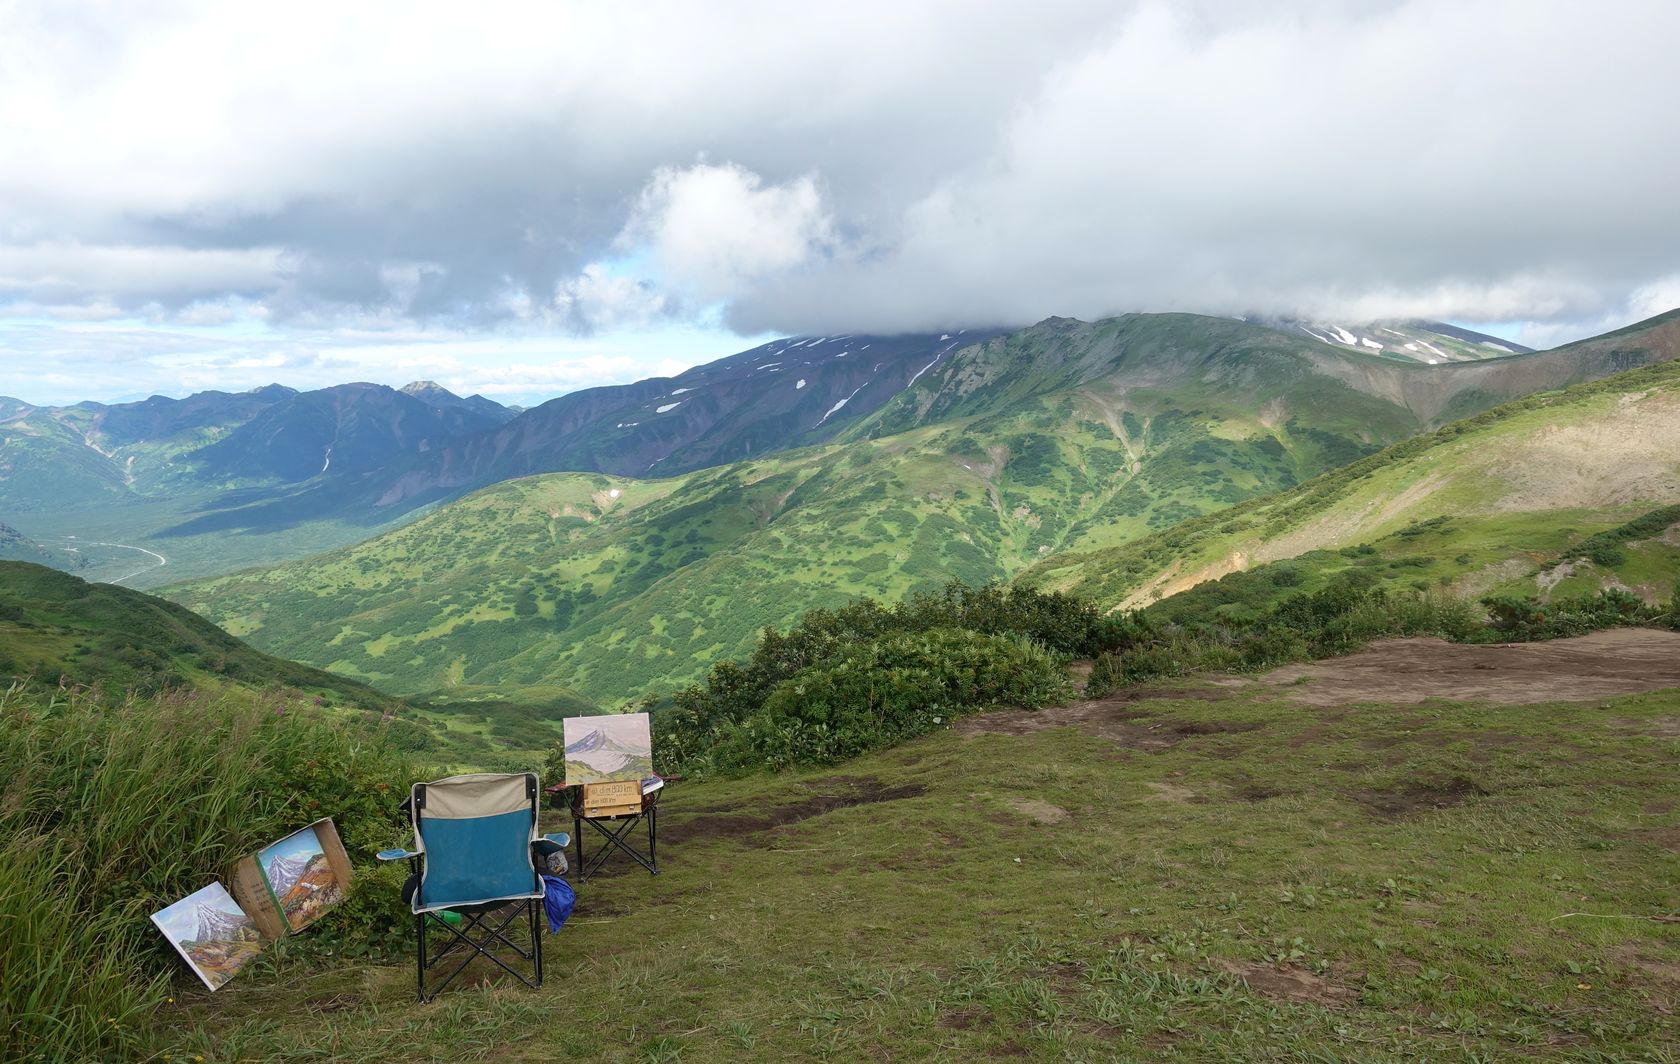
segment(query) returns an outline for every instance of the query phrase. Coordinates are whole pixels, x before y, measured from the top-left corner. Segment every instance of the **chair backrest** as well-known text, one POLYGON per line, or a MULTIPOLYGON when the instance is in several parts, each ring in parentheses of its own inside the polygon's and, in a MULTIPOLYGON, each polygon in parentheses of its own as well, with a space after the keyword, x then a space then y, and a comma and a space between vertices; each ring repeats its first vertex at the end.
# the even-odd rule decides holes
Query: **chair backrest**
POLYGON ((412 786, 411 806, 416 838, 415 849, 423 854, 421 882, 413 897, 412 911, 416 913, 489 902, 542 897, 544 888, 531 854, 531 844, 537 840, 538 780, 534 773, 462 775, 412 786))

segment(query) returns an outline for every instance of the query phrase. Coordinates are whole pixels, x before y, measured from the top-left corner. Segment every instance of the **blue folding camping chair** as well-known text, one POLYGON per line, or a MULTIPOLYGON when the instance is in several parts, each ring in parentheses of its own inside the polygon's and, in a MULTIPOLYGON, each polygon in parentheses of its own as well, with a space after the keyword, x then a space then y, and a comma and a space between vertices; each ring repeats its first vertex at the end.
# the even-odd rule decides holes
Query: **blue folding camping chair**
POLYGON ((539 836, 537 819, 539 783, 534 773, 461 775, 413 785, 408 803, 415 837, 413 850, 389 849, 377 854, 380 860, 409 860, 412 873, 405 894, 415 917, 418 998, 427 1003, 478 956, 483 956, 531 988, 542 986, 542 947, 538 921, 545 889, 538 863, 541 853, 563 851, 570 838, 565 832, 539 836), (459 949, 466 952, 448 975, 428 986, 428 973, 459 949), (495 955, 511 950, 531 966, 530 979, 495 955), (526 917, 528 949, 507 934, 522 913, 526 917), (434 953, 428 950, 429 934, 442 929, 444 945, 434 953))

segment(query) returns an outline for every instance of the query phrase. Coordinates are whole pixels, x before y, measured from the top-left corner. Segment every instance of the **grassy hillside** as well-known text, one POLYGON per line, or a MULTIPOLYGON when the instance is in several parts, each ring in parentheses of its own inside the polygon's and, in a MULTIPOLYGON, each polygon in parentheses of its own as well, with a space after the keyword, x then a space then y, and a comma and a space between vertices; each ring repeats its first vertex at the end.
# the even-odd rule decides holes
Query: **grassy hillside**
POLYGON ((45 566, 21 562, 0 562, 0 682, 23 677, 36 685, 57 687, 61 677, 79 685, 103 687, 115 693, 131 687, 150 692, 173 686, 262 688, 281 685, 314 694, 346 706, 383 711, 393 700, 358 682, 256 651, 194 613, 168 601, 118 586, 91 583, 45 566))
POLYGON ((1514 402, 1389 449, 1273 498, 1254 500, 1121 547, 1065 554, 1046 560, 1022 577, 1035 585, 1075 591, 1111 606, 1139 607, 1233 572, 1284 559, 1303 558, 1295 570, 1319 580, 1341 567, 1387 565, 1404 580, 1474 595, 1497 590, 1533 594, 1572 593, 1625 585, 1651 600, 1667 597, 1676 568, 1676 537, 1664 523, 1633 536, 1619 551, 1565 559, 1566 554, 1588 539, 1680 501, 1680 365, 1665 364, 1514 402), (1348 551, 1341 561, 1311 552, 1348 551))
POLYGON ((563 717, 599 712, 598 706, 561 687, 534 689, 512 698, 507 691, 459 688, 446 697, 423 697, 406 702, 347 677, 265 654, 173 602, 122 587, 95 583, 35 564, 0 561, 0 689, 17 680, 30 689, 53 690, 63 683, 102 690, 114 697, 128 690, 148 695, 170 689, 187 689, 239 703, 272 696, 310 702, 352 717, 376 712, 401 732, 407 747, 446 764, 465 767, 532 767, 560 736, 563 717))
POLYGON ((1331 382, 1324 428, 1308 412, 1278 412, 1268 392, 1234 392, 1191 381, 1175 389, 1134 388, 1121 397, 1099 385, 1017 398, 1006 409, 969 413, 905 431, 654 481, 570 473, 510 481, 472 495, 397 531, 315 559, 171 588, 167 593, 258 645, 402 692, 466 685, 564 684, 602 702, 621 699, 651 686, 675 687, 700 676, 711 661, 744 653, 765 625, 782 625, 810 607, 839 605, 859 594, 895 596, 911 588, 1003 578, 1058 550, 1112 543, 1299 482, 1416 430, 1410 414, 1331 382))
POLYGON ((151 696, 0 686, 0 774, 6 781, 0 812, 0 928, 0 1060, 55 1062, 158 1060, 156 1025, 181 991, 170 984, 191 977, 147 916, 225 875, 237 859, 319 817, 332 817, 357 869, 348 900, 302 937, 276 946, 252 967, 269 971, 287 956, 378 955, 408 919, 396 900, 402 871, 374 868, 371 854, 395 840, 402 828, 393 797, 430 771, 408 757, 405 728, 370 714, 339 714, 277 697, 252 699, 230 686, 220 695, 178 689, 151 696))
POLYGON ((1159 692, 1140 700, 1071 707, 1060 718, 1013 712, 976 720, 836 768, 671 787, 664 797, 657 878, 630 867, 584 884, 572 923, 549 941, 546 988, 529 992, 485 964, 434 1004, 414 1005, 412 961, 236 982, 215 996, 184 990, 158 1017, 169 1051, 214 1059, 730 1061, 845 1060, 1666 1060, 1675 1042, 1677 946, 1669 919, 1680 907, 1680 867, 1662 813, 1680 800, 1673 691, 1562 705, 1364 701, 1356 711, 1297 700, 1312 685, 1159 692))

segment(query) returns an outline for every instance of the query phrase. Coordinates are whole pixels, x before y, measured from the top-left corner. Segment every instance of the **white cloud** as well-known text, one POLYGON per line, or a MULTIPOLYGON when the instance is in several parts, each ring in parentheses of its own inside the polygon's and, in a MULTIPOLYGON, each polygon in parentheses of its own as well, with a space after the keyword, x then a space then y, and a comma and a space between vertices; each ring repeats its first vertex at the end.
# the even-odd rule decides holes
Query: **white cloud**
POLYGON ((534 340, 661 330, 717 312, 742 332, 898 331, 1161 309, 1503 320, 1558 336, 1674 299, 1680 203, 1668 187, 1680 166, 1680 126, 1667 113, 1679 93, 1680 6, 1661 0, 1372 0, 1368 1, 1074 0, 1064 3, 858 0, 842 7, 727 0, 642 3, 417 0, 395 11, 304 0, 278 16, 235 3, 83 6, 10 0, 0 35, 0 316, 61 322, 114 320, 136 330, 258 325, 299 343, 382 350, 382 339, 417 331, 534 340))
POLYGON ((669 298, 645 283, 613 273, 604 265, 596 263, 586 267, 576 276, 558 286, 554 300, 558 313, 586 332, 646 327, 666 314, 671 306, 669 298))
POLYGON ((833 222, 813 176, 803 175, 778 185, 766 186, 759 175, 737 164, 712 165, 701 163, 685 168, 660 168, 642 191, 618 244, 626 250, 647 249, 657 273, 702 303, 740 296, 761 279, 801 268, 834 242, 833 222))
POLYGON ((1662 58, 1680 24, 1680 6, 1633 3, 1586 6, 1489 0, 1414 0, 1365 8, 1310 5, 1264 17, 1209 19, 1175 6, 1147 5, 1048 72, 1039 90, 1010 113, 988 155, 909 204, 885 249, 823 271, 773 284, 738 306, 736 321, 760 326, 783 322, 814 330, 1022 322, 1056 312, 1091 317, 1133 309, 1558 317, 1588 314, 1670 263, 1680 232, 1680 201, 1662 191, 1680 162, 1680 125, 1660 119, 1660 101, 1680 96, 1680 73, 1662 58))
POLYGON ((73 240, 22 245, 0 245, 0 310, 4 310, 8 292, 17 301, 43 307, 59 300, 69 305, 115 301, 124 303, 165 301, 180 305, 206 298, 223 298, 229 293, 268 293, 281 287, 281 254, 276 248, 222 249, 190 249, 170 246, 88 245, 73 240))

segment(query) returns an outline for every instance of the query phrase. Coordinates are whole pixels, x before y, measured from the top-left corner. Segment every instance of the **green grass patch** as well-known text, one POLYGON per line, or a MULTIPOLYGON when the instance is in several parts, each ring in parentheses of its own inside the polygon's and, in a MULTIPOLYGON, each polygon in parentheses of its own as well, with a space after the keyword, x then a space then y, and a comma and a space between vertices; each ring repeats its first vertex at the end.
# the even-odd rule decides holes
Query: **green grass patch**
POLYGON ((1142 700, 1126 707, 1139 731, 1169 740, 1147 749, 1064 726, 1018 735, 942 731, 831 769, 674 785, 665 800, 659 878, 632 868, 585 884, 573 922, 548 944, 548 987, 532 993, 493 973, 425 1007, 413 1004, 411 965, 359 966, 234 983, 212 1000, 196 992, 178 995, 176 1049, 212 1059, 734 1061, 901 1059, 1474 1060, 1665 1061, 1676 1043, 1674 968, 1680 956, 1671 926, 1652 921, 1680 910, 1680 863, 1662 811, 1680 804, 1673 691, 1586 705, 1504 706, 1450 702, 1318 710, 1237 691, 1215 698, 1142 700))

